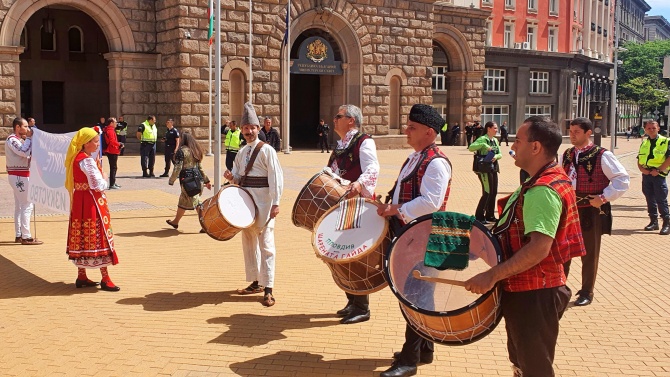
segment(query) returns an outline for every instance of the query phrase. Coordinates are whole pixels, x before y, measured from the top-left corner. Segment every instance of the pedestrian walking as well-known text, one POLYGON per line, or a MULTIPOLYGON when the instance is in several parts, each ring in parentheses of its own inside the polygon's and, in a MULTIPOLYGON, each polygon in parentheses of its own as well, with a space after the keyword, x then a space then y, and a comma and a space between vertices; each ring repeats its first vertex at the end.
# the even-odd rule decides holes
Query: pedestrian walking
POLYGON ((500 144, 502 144, 503 140, 506 144, 506 146, 509 146, 509 142, 508 137, 509 134, 506 121, 504 121, 500 127, 500 133, 501 137, 500 140, 500 144))
POLYGON ((318 126, 317 127, 317 131, 319 142, 319 146, 321 149, 321 153, 324 153, 324 148, 327 153, 330 153, 328 141, 328 136, 330 129, 323 119, 321 119, 318 126))
POLYGON ((499 127, 495 122, 491 121, 485 124, 486 134, 477 139, 469 146, 468 150, 475 152, 476 158, 479 156, 483 157, 483 165, 488 166, 488 169, 476 171, 476 173, 480 181, 482 189, 482 194, 475 212, 476 219, 484 224, 490 222, 494 223, 498 220, 495 217, 495 202, 498 190, 498 182, 499 164, 498 162, 502 157, 498 141, 495 136, 499 127))

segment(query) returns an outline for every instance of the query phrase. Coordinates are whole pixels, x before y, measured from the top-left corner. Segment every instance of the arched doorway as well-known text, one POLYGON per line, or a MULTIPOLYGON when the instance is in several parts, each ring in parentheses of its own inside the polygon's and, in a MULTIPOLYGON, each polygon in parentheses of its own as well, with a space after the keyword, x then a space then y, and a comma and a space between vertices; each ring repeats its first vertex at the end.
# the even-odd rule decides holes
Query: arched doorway
POLYGON ((109 73, 108 64, 103 55, 109 51, 107 40, 102 30, 95 20, 78 9, 62 5, 43 7, 35 12, 24 25, 20 42, 25 49, 20 56, 20 72, 21 112, 22 116, 35 118, 40 127, 50 132, 68 132, 98 122, 100 118, 118 114, 109 114, 110 106, 109 73))
MULTIPOLYGON (((332 123, 331 118, 337 111, 338 106, 344 104, 344 77, 342 73, 333 75, 327 74, 306 74, 290 73, 290 80, 291 93, 290 98, 290 122, 291 126, 290 133, 291 144, 293 148, 316 148, 317 141, 316 128, 321 118, 328 124, 332 123)), ((342 53, 337 42, 328 32, 313 27, 301 33, 293 43, 291 51, 291 60, 300 59, 299 50, 304 41, 312 37, 320 37, 327 41, 331 47, 334 61, 342 62, 342 53)), ((328 138, 332 144, 333 136, 332 131, 328 138)))

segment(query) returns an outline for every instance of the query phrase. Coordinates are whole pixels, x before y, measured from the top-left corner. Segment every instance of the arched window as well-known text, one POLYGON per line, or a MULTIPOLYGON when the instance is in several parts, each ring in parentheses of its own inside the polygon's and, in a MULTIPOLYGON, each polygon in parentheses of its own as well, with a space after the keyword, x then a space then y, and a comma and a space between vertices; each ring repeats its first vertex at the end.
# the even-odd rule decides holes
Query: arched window
POLYGON ((401 105, 400 101, 401 85, 401 79, 397 76, 393 76, 390 81, 390 90, 389 117, 390 115, 389 123, 390 129, 395 130, 400 129, 400 109, 401 105))
POLYGON ((25 51, 27 51, 29 46, 28 40, 29 42, 28 35, 28 31, 26 27, 24 27, 21 34, 20 39, 19 45, 25 48, 25 51))
MULTIPOLYGON (((245 88, 245 75, 243 71, 239 69, 233 69, 230 74, 229 79, 230 83, 229 88, 230 116, 232 120, 240 121, 243 114, 243 106, 246 97, 245 88)), ((243 125, 238 123, 239 127, 243 125)))
POLYGON ((53 33, 47 33, 44 29, 44 27, 40 27, 40 42, 42 51, 56 51, 56 32, 54 29, 53 33))
POLYGON ((71 26, 68 31, 68 42, 69 52, 80 52, 78 53, 84 52, 84 46, 83 33, 80 27, 76 26, 71 26))

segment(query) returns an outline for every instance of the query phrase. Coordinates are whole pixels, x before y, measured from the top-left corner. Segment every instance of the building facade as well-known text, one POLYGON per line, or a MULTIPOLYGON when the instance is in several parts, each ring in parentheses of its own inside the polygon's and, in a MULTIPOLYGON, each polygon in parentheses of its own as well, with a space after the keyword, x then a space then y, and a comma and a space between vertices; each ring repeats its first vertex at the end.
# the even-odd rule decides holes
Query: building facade
POLYGON ((666 40, 670 39, 670 23, 662 16, 656 15, 654 16, 645 16, 644 21, 644 41, 666 40))
MULTIPOLYGON (((460 2, 355 0, 291 0, 289 45, 283 44, 286 28, 286 5, 274 0, 254 1, 251 18, 252 64, 249 68, 249 2, 222 0, 222 120, 241 118, 243 103, 251 97, 259 116, 269 116, 294 147, 313 147, 316 143, 315 128, 320 118, 330 120, 340 104, 351 103, 363 108, 363 130, 374 135, 382 148, 401 145, 405 137, 396 136, 414 103, 433 103, 432 82, 435 50, 439 56, 444 89, 440 91, 440 106, 449 122, 471 121, 479 118, 482 100, 482 78, 484 67, 485 23, 490 11, 464 6, 460 2), (302 44, 315 38, 328 49, 339 68, 337 72, 298 72, 302 44), (287 51, 292 59, 289 65, 285 59, 287 51)), ((101 116, 124 116, 131 126, 140 124, 149 114, 157 115, 159 124, 173 117, 178 127, 190 129, 197 138, 205 142, 209 137, 209 57, 207 0, 33 0, 7 0, 0 4, 0 104, 3 113, 0 136, 3 140, 11 130, 11 119, 18 114, 34 117, 43 129, 54 132, 71 131, 97 122, 101 116)))
POLYGON ((619 43, 633 41, 631 42, 641 43, 645 41, 644 29, 645 23, 645 13, 652 9, 644 0, 621 0, 621 18, 619 22, 621 29, 619 36, 621 42, 619 43))

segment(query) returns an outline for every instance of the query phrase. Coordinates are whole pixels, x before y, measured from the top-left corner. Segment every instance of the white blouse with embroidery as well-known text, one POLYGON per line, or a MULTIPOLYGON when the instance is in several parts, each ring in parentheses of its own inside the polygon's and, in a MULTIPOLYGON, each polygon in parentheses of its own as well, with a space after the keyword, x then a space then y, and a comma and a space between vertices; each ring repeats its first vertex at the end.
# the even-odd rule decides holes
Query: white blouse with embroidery
POLYGON ((108 182, 103 178, 102 174, 99 169, 96 162, 93 157, 88 157, 79 162, 79 166, 84 173, 87 177, 88 182, 90 189, 101 192, 109 188, 108 182))

